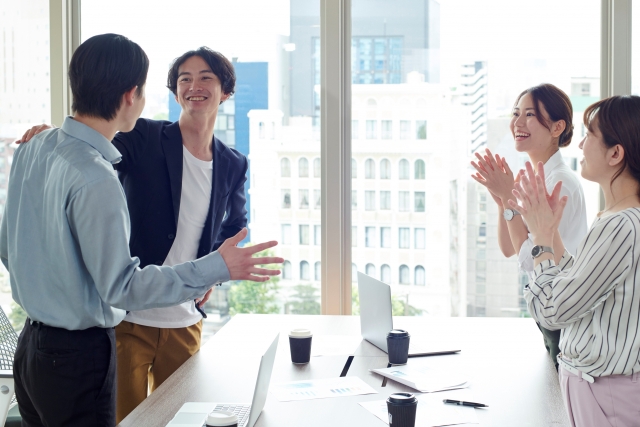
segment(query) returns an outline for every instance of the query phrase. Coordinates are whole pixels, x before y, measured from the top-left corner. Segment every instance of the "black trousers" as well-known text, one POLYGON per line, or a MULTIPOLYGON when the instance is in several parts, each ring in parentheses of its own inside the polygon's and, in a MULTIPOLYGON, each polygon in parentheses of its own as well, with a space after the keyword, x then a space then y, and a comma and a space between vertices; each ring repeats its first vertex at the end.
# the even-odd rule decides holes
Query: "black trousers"
POLYGON ((22 420, 22 427, 93 426, 100 427, 115 427, 116 367, 116 354, 115 333, 113 328, 92 328, 74 331, 47 326, 28 319, 19 338, 14 360, 14 373, 16 396, 22 420))

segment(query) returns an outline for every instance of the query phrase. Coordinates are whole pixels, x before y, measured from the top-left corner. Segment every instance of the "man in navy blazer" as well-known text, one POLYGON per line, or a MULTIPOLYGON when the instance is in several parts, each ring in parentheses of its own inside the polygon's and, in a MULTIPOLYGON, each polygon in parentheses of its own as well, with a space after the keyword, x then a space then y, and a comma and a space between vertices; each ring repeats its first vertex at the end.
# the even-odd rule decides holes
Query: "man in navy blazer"
MULTIPOLYGON (((214 251, 229 237, 234 236, 247 226, 244 187, 248 165, 246 157, 214 137, 213 130, 219 106, 233 94, 235 86, 235 74, 232 64, 220 53, 203 47, 190 51, 175 60, 169 71, 167 85, 183 109, 178 122, 139 119, 132 132, 117 134, 113 142, 122 155, 122 161, 116 166, 127 198, 131 221, 130 253, 140 258, 142 268, 148 264, 169 265, 194 259, 214 251)), ((117 419, 118 423, 146 398, 148 389, 153 391, 192 355, 200 349, 202 320, 199 308, 208 298, 210 292, 199 301, 187 301, 179 306, 130 312, 116 328, 118 367, 117 419)))

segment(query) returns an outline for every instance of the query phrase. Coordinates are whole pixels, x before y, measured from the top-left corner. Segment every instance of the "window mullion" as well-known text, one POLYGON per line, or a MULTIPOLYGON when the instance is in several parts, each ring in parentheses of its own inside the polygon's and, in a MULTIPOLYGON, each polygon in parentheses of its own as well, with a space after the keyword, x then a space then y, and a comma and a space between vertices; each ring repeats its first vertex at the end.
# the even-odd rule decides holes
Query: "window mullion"
POLYGON ((350 16, 351 4, 350 0, 321 0, 321 98, 322 202, 321 210, 322 220, 322 293, 322 314, 351 314, 351 141, 351 120, 350 35, 351 21, 350 16))

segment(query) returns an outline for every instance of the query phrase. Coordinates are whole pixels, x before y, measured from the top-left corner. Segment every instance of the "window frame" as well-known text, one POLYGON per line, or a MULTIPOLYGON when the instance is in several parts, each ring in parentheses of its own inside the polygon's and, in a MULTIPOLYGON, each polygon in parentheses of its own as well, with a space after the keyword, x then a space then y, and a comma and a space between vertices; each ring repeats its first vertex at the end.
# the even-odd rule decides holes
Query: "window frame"
MULTIPOLYGON (((322 276, 321 297, 323 314, 351 314, 351 211, 350 207, 351 187, 351 24, 351 0, 321 0, 320 10, 321 78, 321 147, 322 169, 322 276)), ((53 125, 60 126, 66 116, 71 115, 71 95, 68 83, 68 63, 72 53, 80 45, 81 0, 49 0, 50 39, 51 119, 53 125)), ((632 2, 627 0, 601 0, 601 66, 600 81, 602 98, 631 93, 631 56, 632 2)))

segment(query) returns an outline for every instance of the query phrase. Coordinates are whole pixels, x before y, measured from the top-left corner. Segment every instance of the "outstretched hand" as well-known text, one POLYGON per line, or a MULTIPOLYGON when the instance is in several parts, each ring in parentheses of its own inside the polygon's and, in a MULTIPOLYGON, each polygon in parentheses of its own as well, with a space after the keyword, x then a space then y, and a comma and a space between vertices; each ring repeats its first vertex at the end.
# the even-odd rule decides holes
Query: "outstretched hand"
POLYGON ((25 132, 23 136, 19 139, 14 142, 17 144, 25 143, 27 142, 34 136, 48 129, 52 129, 52 126, 47 124, 43 124, 35 126, 34 126, 25 132))
POLYGON ((242 248, 236 246, 246 237, 248 232, 244 227, 240 232, 224 241, 218 250, 224 261, 229 271, 231 280, 249 280, 259 282, 263 282, 269 280, 269 276, 274 276, 280 274, 280 270, 258 267, 259 265, 272 264, 282 264, 285 259, 278 257, 253 257, 254 254, 277 245, 278 241, 271 241, 242 248))
POLYGON ((551 194, 547 192, 544 177, 544 168, 541 161, 538 165, 538 174, 535 173, 530 162, 526 162, 526 173, 519 173, 520 181, 516 182, 513 194, 520 203, 519 205, 514 198, 507 200, 510 206, 520 212, 527 223, 528 228, 534 239, 541 238, 550 244, 562 218, 563 211, 568 199, 567 195, 560 198, 562 180, 556 184, 551 194))

